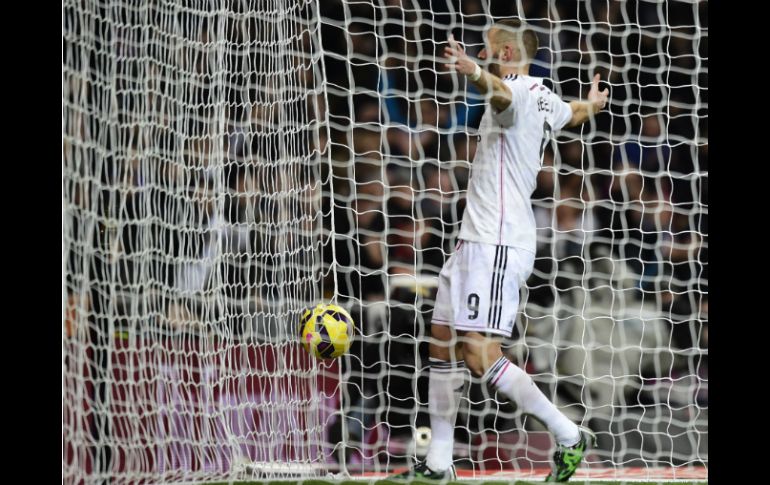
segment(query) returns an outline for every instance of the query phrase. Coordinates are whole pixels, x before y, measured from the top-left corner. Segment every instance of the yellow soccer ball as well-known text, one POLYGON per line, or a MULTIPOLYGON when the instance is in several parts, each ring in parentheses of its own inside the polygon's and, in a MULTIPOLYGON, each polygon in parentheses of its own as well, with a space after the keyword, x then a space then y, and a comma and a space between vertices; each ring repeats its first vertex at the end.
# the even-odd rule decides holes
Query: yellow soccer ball
POLYGON ((355 326, 352 318, 346 310, 339 306, 331 304, 319 304, 315 308, 306 310, 301 318, 301 340, 303 345, 308 352, 320 359, 334 359, 346 353, 352 344, 355 326))

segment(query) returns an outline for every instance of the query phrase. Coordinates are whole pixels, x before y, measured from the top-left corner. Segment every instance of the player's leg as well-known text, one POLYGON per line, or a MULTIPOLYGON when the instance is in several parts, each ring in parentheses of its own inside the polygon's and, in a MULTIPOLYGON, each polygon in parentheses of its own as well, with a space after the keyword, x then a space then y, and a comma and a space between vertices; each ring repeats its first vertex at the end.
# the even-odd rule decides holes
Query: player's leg
POLYGON ((455 479, 456 475, 452 463, 452 455, 454 444, 454 427, 460 399, 469 376, 463 360, 462 347, 458 343, 457 335, 452 325, 453 320, 452 295, 452 280, 456 280, 459 269, 457 258, 453 255, 446 263, 439 276, 439 281, 432 321, 429 354, 430 359, 428 404, 431 426, 431 439, 426 460, 413 468, 394 477, 406 479, 424 478, 439 479, 455 479))
POLYGON ((464 393, 468 376, 462 354, 462 348, 459 344, 455 330, 448 326, 432 325, 431 330, 429 384, 428 406, 431 426, 431 439, 426 459, 426 464, 429 469, 438 472, 448 470, 452 467, 452 463, 454 443, 454 428, 461 397, 464 393))
POLYGON ((580 438, 578 426, 567 418, 539 389, 528 374, 502 354, 499 341, 476 332, 466 332, 464 336, 464 353, 466 365, 473 374, 513 401, 523 413, 531 414, 545 424, 554 435, 557 442, 561 444, 572 445, 576 444, 580 438))
POLYGON ((469 370, 499 392, 511 399, 523 413, 529 414, 542 421, 554 435, 557 442, 557 449, 554 456, 554 469, 545 481, 566 481, 574 474, 583 457, 589 441, 594 445, 595 438, 589 430, 579 427, 568 419, 539 389, 528 374, 510 361, 502 354, 499 342, 477 332, 467 332, 463 335, 464 345, 464 358, 469 370))
POLYGON ((431 362, 429 388, 429 407, 432 435, 426 461, 422 466, 429 474, 451 470, 455 420, 467 373, 464 361, 464 349, 457 336, 469 330, 484 330, 487 326, 485 319, 492 304, 488 296, 492 294, 497 276, 502 268, 502 249, 494 246, 465 241, 458 244, 456 250, 439 275, 439 285, 432 321, 432 341, 430 347, 431 362))
POLYGON ((582 458, 590 432, 582 429, 568 419, 539 389, 528 374, 502 355, 499 341, 492 336, 506 336, 512 333, 519 305, 519 289, 531 272, 534 260, 534 254, 514 248, 497 247, 495 262, 495 277, 489 295, 489 305, 483 306, 486 328, 480 331, 470 330, 462 334, 464 358, 469 369, 492 387, 516 403, 520 410, 537 418, 554 434, 558 447, 555 457, 555 470, 549 478, 564 482, 573 474, 582 458))

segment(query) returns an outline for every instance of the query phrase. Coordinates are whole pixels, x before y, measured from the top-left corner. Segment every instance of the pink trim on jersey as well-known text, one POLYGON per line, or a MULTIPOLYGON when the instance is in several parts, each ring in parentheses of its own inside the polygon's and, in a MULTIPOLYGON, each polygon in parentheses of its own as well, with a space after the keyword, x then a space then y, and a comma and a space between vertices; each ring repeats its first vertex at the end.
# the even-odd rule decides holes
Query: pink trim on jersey
POLYGON ((530 90, 536 89, 535 88, 539 85, 536 83, 532 85, 529 89, 530 90))
POLYGON ((493 386, 495 386, 498 381, 502 376, 505 371, 510 364, 510 361, 508 361, 502 369, 498 372, 497 376, 493 382, 492 383, 493 386))
MULTIPOLYGON (((504 212, 503 175, 503 150, 504 138, 502 132, 500 134, 500 208, 501 212, 500 215, 499 234, 499 238, 498 245, 502 244, 502 230, 504 218, 504 212)), ((502 124, 500 128, 502 131, 502 124)))

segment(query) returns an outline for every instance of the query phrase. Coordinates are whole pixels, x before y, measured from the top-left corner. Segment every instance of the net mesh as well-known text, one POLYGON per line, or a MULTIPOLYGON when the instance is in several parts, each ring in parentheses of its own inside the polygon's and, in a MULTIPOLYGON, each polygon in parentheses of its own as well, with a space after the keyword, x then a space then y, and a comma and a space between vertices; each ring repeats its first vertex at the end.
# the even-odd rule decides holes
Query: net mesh
MULTIPOLYGON (((565 100, 584 99, 596 71, 611 91, 608 108, 587 125, 562 131, 546 151, 533 202, 538 229, 536 266, 522 293, 516 328, 503 349, 570 418, 597 431, 600 445, 587 456, 587 467, 673 469, 708 463, 708 20, 706 2, 534 2, 394 0, 140 2, 125 0, 88 0, 63 3, 63 447, 62 472, 68 484, 109 478, 117 482, 195 482, 247 475, 314 476, 340 467, 351 473, 389 471, 426 452, 426 441, 414 430, 427 426, 427 338, 439 271, 456 245, 485 101, 466 80, 446 71, 441 54, 450 32, 475 57, 483 46, 483 34, 495 20, 519 16, 536 31, 541 46, 531 70, 565 100), (348 356, 333 362, 313 361, 297 343, 299 313, 321 301, 334 301, 351 310, 359 334, 348 356)), ((476 381, 461 403, 454 456, 461 469, 532 471, 548 466, 553 441, 541 425, 476 381)))

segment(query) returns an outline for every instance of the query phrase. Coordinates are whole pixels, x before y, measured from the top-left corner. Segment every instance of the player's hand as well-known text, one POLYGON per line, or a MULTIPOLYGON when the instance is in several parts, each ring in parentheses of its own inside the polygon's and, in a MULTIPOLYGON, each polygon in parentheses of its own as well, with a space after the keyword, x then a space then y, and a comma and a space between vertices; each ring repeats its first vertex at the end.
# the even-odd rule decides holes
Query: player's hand
POLYGON ((608 99, 609 92, 607 88, 600 92, 599 89, 600 74, 596 73, 593 79, 591 90, 589 92, 588 96, 588 100, 593 104, 595 112, 599 111, 605 107, 608 99))
POLYGON ((464 75, 472 75, 476 68, 476 63, 469 57, 455 40, 451 33, 448 40, 449 44, 444 50, 444 56, 449 59, 449 63, 443 65, 451 71, 452 70, 464 75))

